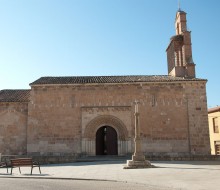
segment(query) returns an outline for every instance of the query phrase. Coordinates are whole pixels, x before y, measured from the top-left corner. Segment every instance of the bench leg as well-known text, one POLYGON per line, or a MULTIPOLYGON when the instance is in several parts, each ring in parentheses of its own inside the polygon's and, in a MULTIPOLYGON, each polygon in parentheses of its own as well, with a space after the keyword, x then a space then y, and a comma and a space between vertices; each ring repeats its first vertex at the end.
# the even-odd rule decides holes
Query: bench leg
POLYGON ((39 171, 41 175, 41 170, 39 165, 39 171))
POLYGON ((11 167, 11 175, 12 173, 13 167, 11 167))
POLYGON ((7 174, 8 172, 8 166, 7 168, 7 174))
POLYGON ((21 175, 21 171, 19 166, 19 171, 21 175))
POLYGON ((31 170, 31 174, 32 176, 33 167, 32 165, 31 170))

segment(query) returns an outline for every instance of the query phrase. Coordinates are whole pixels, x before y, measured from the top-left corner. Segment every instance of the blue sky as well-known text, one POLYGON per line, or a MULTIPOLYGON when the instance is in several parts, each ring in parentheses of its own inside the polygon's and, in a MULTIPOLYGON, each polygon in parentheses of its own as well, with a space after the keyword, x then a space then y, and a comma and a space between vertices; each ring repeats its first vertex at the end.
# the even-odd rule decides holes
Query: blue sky
MULTIPOLYGON (((167 75, 167 60, 165 51, 171 36, 175 34, 174 21, 176 12, 178 8, 178 0, 61 0, 0 0, 0 89, 28 89, 30 83, 42 76, 75 76, 98 75, 167 75)), ((203 78, 208 79, 207 87, 208 107, 213 107, 220 104, 220 100, 219 96, 220 92, 220 76, 219 78, 220 65, 219 60, 220 50, 219 46, 220 42, 220 0, 201 1, 195 0, 181 0, 181 8, 187 13, 188 27, 192 32, 192 38, 193 58, 196 65, 196 73, 198 78, 203 78)))

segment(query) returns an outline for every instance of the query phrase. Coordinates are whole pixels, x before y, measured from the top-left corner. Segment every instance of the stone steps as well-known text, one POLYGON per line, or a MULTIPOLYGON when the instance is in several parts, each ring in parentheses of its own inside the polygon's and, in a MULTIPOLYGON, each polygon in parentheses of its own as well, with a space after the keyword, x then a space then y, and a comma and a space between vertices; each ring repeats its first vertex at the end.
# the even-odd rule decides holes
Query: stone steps
POLYGON ((77 160, 75 161, 80 162, 91 162, 95 161, 93 162, 98 161, 123 161, 130 160, 131 158, 131 156, 120 156, 112 155, 114 156, 106 155, 108 156, 102 155, 104 156, 88 156, 77 158, 77 160))

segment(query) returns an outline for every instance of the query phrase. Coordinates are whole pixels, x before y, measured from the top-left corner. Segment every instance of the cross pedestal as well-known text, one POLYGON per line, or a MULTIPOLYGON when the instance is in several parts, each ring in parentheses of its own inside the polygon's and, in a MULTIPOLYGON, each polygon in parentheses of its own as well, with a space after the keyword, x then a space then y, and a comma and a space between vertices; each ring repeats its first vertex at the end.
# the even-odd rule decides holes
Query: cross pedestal
POLYGON ((141 149, 140 129, 139 126, 139 119, 138 106, 139 102, 137 101, 135 101, 135 111, 134 116, 135 114, 135 136, 134 140, 135 144, 135 150, 133 155, 132 156, 132 160, 127 160, 127 163, 125 167, 124 165, 124 169, 129 169, 146 168, 151 168, 155 166, 151 165, 150 161, 146 160, 144 155, 141 149))

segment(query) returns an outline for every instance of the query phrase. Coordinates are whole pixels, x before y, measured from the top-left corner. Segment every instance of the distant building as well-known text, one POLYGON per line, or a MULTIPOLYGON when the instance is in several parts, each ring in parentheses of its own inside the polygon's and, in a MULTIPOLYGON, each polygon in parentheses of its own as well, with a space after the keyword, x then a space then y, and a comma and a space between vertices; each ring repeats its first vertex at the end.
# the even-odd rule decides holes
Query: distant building
POLYGON ((215 107, 208 110, 209 127, 210 137, 211 153, 211 154, 216 155, 220 155, 220 106, 216 107, 215 107))
POLYGON ((89 155, 122 155, 131 154, 134 149, 134 106, 133 102, 136 100, 140 101, 140 128, 142 147, 145 154, 152 155, 173 155, 182 156, 194 154, 201 155, 206 155, 210 154, 210 145, 208 123, 206 88, 206 84, 207 80, 196 78, 195 69, 195 65, 192 58, 191 37, 191 32, 187 30, 186 15, 184 11, 179 10, 176 14, 175 24, 176 30, 176 35, 172 37, 167 49, 168 69, 168 75, 120 76, 49 77, 43 77, 35 81, 30 84, 31 90, 4 90, 0 91, 0 151, 4 154, 57 155, 76 155, 80 154, 89 155))

